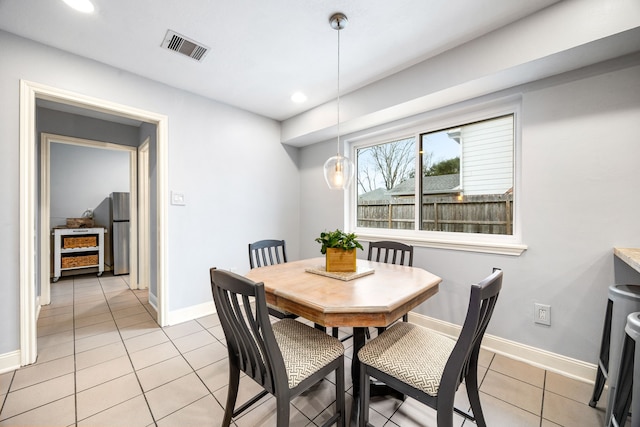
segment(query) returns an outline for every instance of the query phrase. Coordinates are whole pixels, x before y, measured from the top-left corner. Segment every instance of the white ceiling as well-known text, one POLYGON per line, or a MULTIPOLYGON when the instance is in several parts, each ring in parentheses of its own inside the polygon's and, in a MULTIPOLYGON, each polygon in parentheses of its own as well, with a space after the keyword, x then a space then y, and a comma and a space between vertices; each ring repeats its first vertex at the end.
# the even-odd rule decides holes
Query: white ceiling
POLYGON ((61 0, 0 0, 0 29, 70 52, 191 92, 278 120, 284 120, 335 98, 337 93, 337 32, 330 27, 328 20, 333 13, 339 11, 347 15, 350 23, 341 33, 341 94, 347 93, 520 19, 554 3, 559 0, 352 0, 347 2, 336 0, 93 0, 97 11, 90 16, 69 9, 61 0), (161 44, 168 29, 211 48, 202 62, 162 48, 161 44), (295 104, 289 98, 296 91, 303 91, 308 97, 307 103, 295 104))

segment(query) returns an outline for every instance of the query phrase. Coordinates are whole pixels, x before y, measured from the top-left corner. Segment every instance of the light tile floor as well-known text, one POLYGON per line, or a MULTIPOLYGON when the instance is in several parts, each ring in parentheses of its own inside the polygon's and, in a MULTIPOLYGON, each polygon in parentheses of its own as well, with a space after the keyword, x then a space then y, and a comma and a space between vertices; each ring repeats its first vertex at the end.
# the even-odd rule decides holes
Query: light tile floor
MULTIPOLYGON (((42 307, 38 323, 38 360, 35 364, 0 375, 0 426, 186 426, 219 425, 227 392, 228 361, 223 333, 216 314, 161 329, 155 322, 155 312, 148 302, 148 291, 129 290, 126 276, 105 276, 99 277, 92 275, 63 278, 51 286, 52 304, 42 307)), ((481 400, 489 426, 603 426, 606 393, 595 410, 587 406, 593 386, 495 354, 483 351, 480 362, 481 400)), ((404 402, 391 398, 374 398, 371 404, 370 422, 377 426, 435 426, 435 412, 411 399, 404 402)), ((330 378, 292 401, 291 426, 319 426, 332 414, 333 388, 330 378)), ((274 397, 266 397, 257 405, 233 421, 239 427, 275 425, 274 397)), ((260 388, 245 376, 241 381, 238 405, 253 396, 260 388)), ((351 365, 351 340, 347 340, 346 368, 348 373, 351 365)), ((457 407, 468 406, 462 385, 457 407)), ((456 426, 473 426, 472 422, 456 417, 456 426)), ((351 381, 347 374, 346 388, 351 392, 351 381)), ((347 404, 349 414, 352 400, 348 393, 347 404)))

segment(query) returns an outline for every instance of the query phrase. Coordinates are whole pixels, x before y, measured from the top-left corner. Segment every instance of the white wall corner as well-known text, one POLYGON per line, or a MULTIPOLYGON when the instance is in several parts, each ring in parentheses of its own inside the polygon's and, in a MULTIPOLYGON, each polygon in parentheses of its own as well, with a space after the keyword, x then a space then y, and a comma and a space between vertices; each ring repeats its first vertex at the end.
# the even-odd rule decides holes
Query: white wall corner
MULTIPOLYGON (((483 349, 547 370, 587 383, 593 384, 596 376, 597 365, 564 356, 491 335, 485 334, 482 345, 483 349)), ((460 326, 416 313, 409 312, 409 321, 437 332, 452 337, 457 337, 461 330, 460 326)))

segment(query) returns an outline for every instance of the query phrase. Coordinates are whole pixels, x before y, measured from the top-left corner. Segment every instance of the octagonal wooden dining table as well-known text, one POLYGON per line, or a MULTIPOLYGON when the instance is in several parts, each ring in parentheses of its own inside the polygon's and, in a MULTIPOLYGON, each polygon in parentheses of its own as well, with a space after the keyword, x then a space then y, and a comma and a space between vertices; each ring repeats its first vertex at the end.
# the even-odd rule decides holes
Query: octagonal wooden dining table
POLYGON ((263 282, 266 292, 267 302, 325 327, 353 327, 353 358, 351 372, 354 393, 354 404, 359 399, 358 379, 360 368, 356 353, 365 344, 365 327, 386 327, 391 324, 438 292, 441 278, 421 268, 382 263, 358 259, 356 273, 343 273, 334 275, 324 272, 324 257, 318 257, 252 269, 245 276, 256 282, 263 282))

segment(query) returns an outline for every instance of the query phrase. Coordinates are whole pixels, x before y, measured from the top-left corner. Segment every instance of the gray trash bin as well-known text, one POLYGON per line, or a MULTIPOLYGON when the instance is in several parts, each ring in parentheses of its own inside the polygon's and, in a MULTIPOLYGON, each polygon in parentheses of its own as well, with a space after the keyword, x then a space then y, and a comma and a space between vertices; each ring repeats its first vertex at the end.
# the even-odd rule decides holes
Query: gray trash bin
POLYGON ((609 287, 609 299, 612 303, 609 359, 607 380, 608 378, 609 389, 607 409, 605 419, 605 425, 609 425, 609 421, 612 413, 616 387, 619 366, 625 334, 625 328, 629 314, 640 311, 640 285, 613 285, 609 287))
POLYGON ((625 426, 628 414, 630 409, 632 414, 631 427, 640 427, 640 381, 635 377, 640 377, 640 312, 636 312, 628 315, 625 330, 625 334, 618 371, 615 394, 613 401, 611 418, 606 427, 618 427, 625 426))
POLYGON ((632 389, 632 398, 631 413, 636 415, 632 419, 632 427, 636 427, 640 426, 640 312, 629 315, 625 329, 626 334, 635 341, 634 368, 631 373, 634 379, 632 389))

